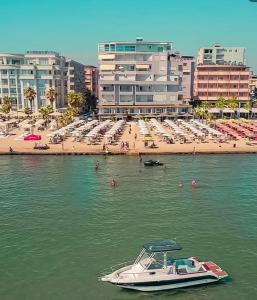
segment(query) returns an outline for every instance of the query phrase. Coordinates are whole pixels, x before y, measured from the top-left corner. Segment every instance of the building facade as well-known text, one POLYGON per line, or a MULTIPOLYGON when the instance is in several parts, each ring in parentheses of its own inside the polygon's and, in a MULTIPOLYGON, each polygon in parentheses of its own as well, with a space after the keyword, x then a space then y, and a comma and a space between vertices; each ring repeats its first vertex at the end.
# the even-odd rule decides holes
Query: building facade
POLYGON ((226 100, 230 99, 235 98, 239 101, 245 102, 249 100, 249 80, 251 75, 251 71, 248 67, 236 65, 220 65, 198 65, 195 70, 194 89, 194 94, 196 99, 207 101, 215 102, 221 97, 225 98, 226 100))
MULTIPOLYGON (((20 68, 20 76, 21 88, 23 92, 27 87, 32 87, 36 92, 36 96, 32 104, 32 108, 35 112, 41 107, 46 106, 50 104, 46 97, 46 93, 50 88, 54 88, 57 93, 57 98, 53 105, 57 108, 65 106, 65 100, 67 92, 67 75, 68 69, 66 65, 66 61, 64 57, 55 52, 47 51, 28 51, 24 56, 24 64, 20 68)), ((22 108, 29 107, 28 100, 24 98, 24 93, 22 93, 22 108)))
POLYGON ((245 65, 245 48, 241 47, 223 47, 219 44, 216 44, 212 46, 207 48, 201 48, 198 50, 197 61, 197 65, 217 65, 215 64, 222 65, 245 65))
POLYGON ((171 42, 144 42, 142 38, 138 38, 135 42, 113 42, 101 43, 98 45, 99 73, 99 103, 98 107, 100 116, 116 115, 134 115, 141 114, 145 115, 160 114, 171 114, 183 112, 187 112, 190 107, 183 98, 182 79, 180 72, 183 72, 183 63, 175 63, 171 57, 171 42))
POLYGON ((87 64, 84 68, 85 76, 85 85, 86 89, 90 90, 91 92, 92 93, 96 95, 97 98, 98 96, 98 74, 99 76, 98 68, 94 66, 88 65, 87 64))
POLYGON ((44 107, 50 104, 49 100, 46 97, 46 93, 50 88, 54 88, 57 93, 57 98, 54 102, 54 107, 58 108, 66 106, 66 97, 68 92, 72 91, 81 92, 85 95, 85 88, 84 84, 85 80, 84 69, 84 65, 68 59, 56 52, 50 51, 29 51, 24 54, 0 54, 0 100, 5 96, 9 96, 12 101, 12 109, 23 109, 29 106, 28 100, 24 98, 24 91, 27 87, 31 87, 36 91, 36 96, 32 104, 33 111, 37 111, 40 107, 44 107))
POLYGON ((249 80, 249 84, 250 94, 251 99, 257 99, 257 75, 252 75, 249 80))
POLYGON ((14 109, 22 107, 22 93, 20 81, 19 77, 20 73, 20 67, 24 62, 24 55, 20 54, 16 54, 0 53, 0 104, 4 96, 9 96, 12 102, 12 106, 14 109))

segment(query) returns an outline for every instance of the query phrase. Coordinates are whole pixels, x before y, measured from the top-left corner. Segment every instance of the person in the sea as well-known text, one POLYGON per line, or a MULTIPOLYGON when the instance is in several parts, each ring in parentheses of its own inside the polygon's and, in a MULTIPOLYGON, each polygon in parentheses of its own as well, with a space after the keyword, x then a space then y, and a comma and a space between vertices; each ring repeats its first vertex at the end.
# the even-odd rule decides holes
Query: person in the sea
POLYGON ((117 187, 117 183, 116 180, 112 179, 111 184, 112 187, 115 188, 117 187))
POLYGON ((95 170, 98 170, 99 168, 99 161, 97 159, 95 166, 95 170))
POLYGON ((191 183, 193 189, 194 188, 195 188, 197 184, 195 179, 193 179, 191 183))

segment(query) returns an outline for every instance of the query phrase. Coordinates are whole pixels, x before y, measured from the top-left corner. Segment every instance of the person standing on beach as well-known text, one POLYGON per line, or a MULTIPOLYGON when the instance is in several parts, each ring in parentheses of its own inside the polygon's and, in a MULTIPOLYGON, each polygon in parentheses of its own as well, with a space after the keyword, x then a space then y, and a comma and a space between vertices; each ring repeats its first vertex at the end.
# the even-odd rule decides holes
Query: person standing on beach
POLYGON ((61 144, 62 146, 62 152, 64 149, 64 144, 63 140, 61 144))

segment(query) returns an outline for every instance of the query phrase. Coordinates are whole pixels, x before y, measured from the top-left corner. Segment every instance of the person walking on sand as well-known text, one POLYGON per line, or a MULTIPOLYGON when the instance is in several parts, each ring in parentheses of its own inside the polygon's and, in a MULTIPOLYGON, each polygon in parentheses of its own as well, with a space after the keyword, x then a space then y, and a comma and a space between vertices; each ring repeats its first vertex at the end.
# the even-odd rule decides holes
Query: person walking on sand
POLYGON ((62 147, 62 152, 64 149, 64 142, 61 143, 62 147))

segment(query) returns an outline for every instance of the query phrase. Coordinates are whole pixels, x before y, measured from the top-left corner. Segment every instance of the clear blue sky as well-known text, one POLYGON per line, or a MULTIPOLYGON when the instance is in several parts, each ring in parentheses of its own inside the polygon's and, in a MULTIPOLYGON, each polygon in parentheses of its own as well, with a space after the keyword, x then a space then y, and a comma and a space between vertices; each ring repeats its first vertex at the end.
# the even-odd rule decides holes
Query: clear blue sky
POLYGON ((253 3, 247 0, 141 0, 0 0, 0 10, 1 14, 0 21, 0 52, 23 52, 27 50, 54 50, 87 64, 97 64, 97 43, 102 41, 115 40, 132 40, 139 36, 143 36, 145 40, 162 40, 173 41, 174 49, 185 55, 195 55, 198 48, 219 42, 226 46, 243 46, 247 48, 247 64, 257 72, 257 3, 253 3))

